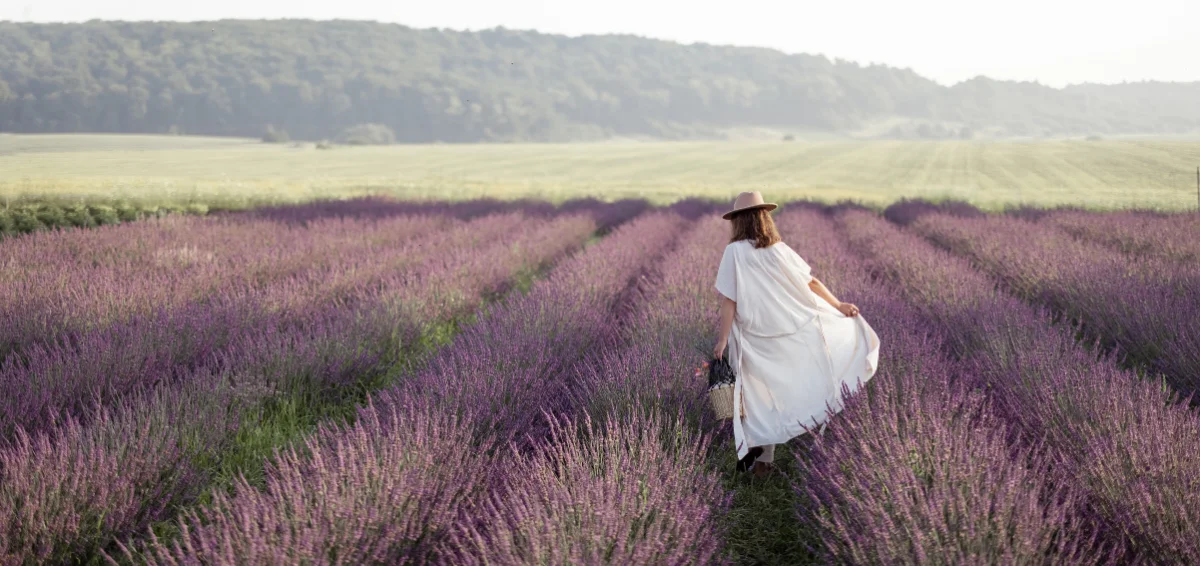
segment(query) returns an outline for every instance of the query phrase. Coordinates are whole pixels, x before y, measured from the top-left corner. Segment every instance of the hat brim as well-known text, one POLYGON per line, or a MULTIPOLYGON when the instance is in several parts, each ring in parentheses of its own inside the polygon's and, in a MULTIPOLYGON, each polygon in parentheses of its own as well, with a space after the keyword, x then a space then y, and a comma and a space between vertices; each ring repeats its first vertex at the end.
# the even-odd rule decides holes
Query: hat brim
POLYGON ((758 209, 765 209, 768 211, 772 211, 777 208, 777 204, 773 203, 765 203, 732 210, 722 215, 722 218, 728 220, 732 218, 735 214, 746 211, 758 209))

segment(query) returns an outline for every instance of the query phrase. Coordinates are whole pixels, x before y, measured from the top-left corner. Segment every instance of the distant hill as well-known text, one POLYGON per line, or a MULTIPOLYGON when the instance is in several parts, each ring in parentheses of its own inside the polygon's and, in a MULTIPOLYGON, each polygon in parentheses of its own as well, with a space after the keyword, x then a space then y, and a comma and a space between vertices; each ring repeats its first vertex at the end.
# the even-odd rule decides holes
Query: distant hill
POLYGON ((1151 83, 1071 86, 1065 89, 979 78, 946 88, 911 71, 882 66, 862 66, 811 55, 790 55, 767 49, 678 44, 629 36, 568 37, 502 29, 474 32, 414 29, 398 25, 343 21, 282 21, 171 23, 0 24, 0 132, 117 132, 203 134, 305 139, 335 138, 357 124, 379 124, 391 129, 397 142, 554 141, 618 137, 691 138, 715 137, 736 128, 773 132, 829 132, 871 137, 928 138, 1200 133, 1200 83, 1151 83))

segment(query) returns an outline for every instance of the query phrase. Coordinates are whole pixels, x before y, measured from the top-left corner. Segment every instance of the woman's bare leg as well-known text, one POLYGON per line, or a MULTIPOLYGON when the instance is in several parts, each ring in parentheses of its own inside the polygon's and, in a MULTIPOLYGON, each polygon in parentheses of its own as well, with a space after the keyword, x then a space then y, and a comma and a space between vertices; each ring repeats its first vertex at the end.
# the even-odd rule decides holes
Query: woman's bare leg
POLYGON ((763 453, 755 460, 758 462, 769 463, 773 463, 775 450, 775 445, 763 445, 763 453))

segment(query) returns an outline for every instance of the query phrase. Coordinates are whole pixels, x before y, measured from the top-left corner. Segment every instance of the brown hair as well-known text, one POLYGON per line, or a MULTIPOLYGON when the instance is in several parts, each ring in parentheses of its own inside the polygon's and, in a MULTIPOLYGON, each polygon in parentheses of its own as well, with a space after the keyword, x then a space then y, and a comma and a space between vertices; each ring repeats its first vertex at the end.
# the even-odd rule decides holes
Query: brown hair
POLYGON ((766 248, 781 241, 779 234, 770 212, 762 208, 735 213, 731 218, 732 232, 731 242, 736 242, 744 240, 750 240, 756 248, 766 248))

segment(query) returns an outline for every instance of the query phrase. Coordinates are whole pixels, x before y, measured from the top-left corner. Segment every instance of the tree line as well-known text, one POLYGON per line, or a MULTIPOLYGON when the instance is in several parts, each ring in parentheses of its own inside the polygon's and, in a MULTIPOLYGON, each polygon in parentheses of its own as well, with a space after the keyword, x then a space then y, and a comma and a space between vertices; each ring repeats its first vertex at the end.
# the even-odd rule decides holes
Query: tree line
POLYGON ((0 24, 0 131, 159 133, 280 137, 315 140, 368 130, 399 142, 554 141, 630 136, 689 138, 710 136, 724 128, 748 126, 847 133, 890 120, 897 124, 880 135, 928 138, 991 136, 1095 135, 1200 132, 1200 83, 1144 83, 1072 86, 1064 89, 979 78, 946 88, 909 70, 764 49, 680 44, 629 36, 569 37, 503 29, 463 32, 366 22, 281 20, 180 23, 95 21, 79 24, 0 24))

